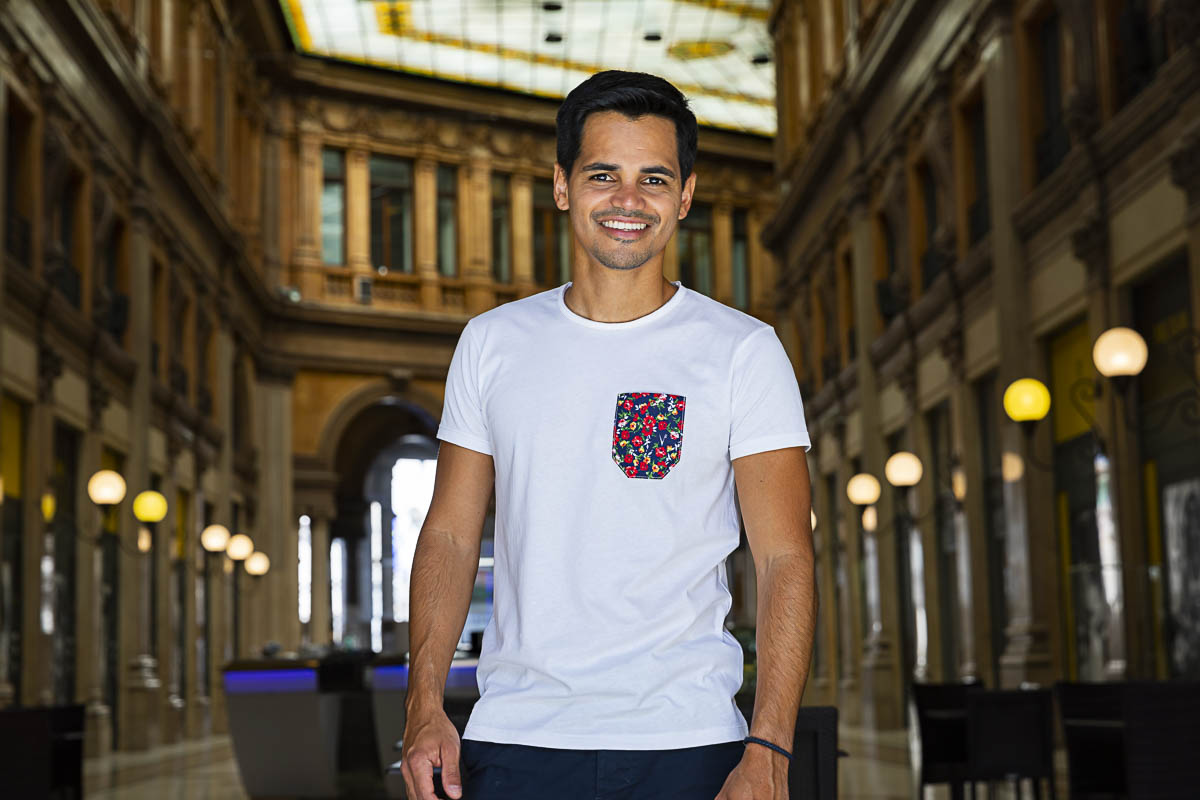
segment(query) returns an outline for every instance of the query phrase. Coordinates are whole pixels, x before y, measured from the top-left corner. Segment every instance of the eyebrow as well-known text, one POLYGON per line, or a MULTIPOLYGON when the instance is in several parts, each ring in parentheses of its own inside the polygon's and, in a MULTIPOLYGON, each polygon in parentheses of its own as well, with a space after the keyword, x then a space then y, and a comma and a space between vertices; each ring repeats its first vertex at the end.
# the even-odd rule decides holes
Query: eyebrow
MULTIPOLYGON (((608 163, 598 162, 594 162, 581 167, 581 171, 587 172, 598 171, 619 171, 619 165, 608 163)), ((664 175, 674 179, 676 176, 674 172, 665 166, 655 166, 643 167, 640 171, 641 174, 649 174, 664 175)))

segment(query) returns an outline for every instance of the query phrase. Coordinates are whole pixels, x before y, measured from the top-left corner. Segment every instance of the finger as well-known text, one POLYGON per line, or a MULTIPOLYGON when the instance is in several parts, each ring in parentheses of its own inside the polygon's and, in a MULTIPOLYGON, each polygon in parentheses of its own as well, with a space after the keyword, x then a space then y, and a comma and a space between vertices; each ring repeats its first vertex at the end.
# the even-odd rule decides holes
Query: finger
POLYGON ((433 783, 433 765, 431 760, 427 755, 417 756, 416 761, 410 762, 415 790, 412 800, 436 800, 433 783))
POLYGON ((406 797, 412 800, 416 798, 416 794, 412 778, 408 760, 406 758, 402 763, 401 768, 401 772, 405 787, 405 791, 406 797))
POLYGON ((462 786, 459 765, 459 757, 458 748, 453 746, 443 746, 441 753, 443 787, 449 797, 458 800, 462 795, 462 786))

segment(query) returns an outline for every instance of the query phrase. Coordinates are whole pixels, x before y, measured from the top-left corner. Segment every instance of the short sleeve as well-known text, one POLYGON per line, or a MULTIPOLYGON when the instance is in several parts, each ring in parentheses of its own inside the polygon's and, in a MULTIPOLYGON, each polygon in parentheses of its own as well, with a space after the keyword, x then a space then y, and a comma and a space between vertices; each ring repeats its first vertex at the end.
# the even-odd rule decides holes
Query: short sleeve
POLYGON ((731 460, 754 453, 795 446, 803 446, 807 452, 811 447, 800 393, 792 364, 773 328, 765 327, 752 332, 739 346, 734 356, 731 381, 731 413, 729 456, 731 460))
POLYGON ((446 383, 442 415, 437 435, 439 439, 489 455, 493 453, 480 397, 479 371, 480 345, 469 321, 460 336, 450 364, 446 383))

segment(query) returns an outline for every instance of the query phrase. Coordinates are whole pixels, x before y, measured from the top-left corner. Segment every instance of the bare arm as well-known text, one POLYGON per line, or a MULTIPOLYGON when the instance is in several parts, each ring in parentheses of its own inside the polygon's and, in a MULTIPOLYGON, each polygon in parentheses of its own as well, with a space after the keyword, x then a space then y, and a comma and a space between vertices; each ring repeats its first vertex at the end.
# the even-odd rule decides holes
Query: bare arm
MULTIPOLYGON (((757 686, 750 733, 791 751, 796 721, 811 658, 817 606, 810 512, 810 481, 804 448, 792 447, 745 456, 733 461, 739 501, 754 562, 758 588, 757 635, 757 686)), ((783 756, 761 745, 748 745, 743 761, 727 783, 728 797, 786 797, 787 763, 783 756), (735 776, 738 772, 755 794, 738 793, 735 776)))
POLYGON ((483 522, 494 485, 494 463, 490 456, 443 441, 439 451, 433 498, 416 545, 410 585, 410 660, 402 772, 408 784, 409 796, 418 800, 433 799, 432 768, 442 766, 446 791, 453 797, 460 796, 458 769, 459 737, 443 711, 444 689, 453 655, 465 624, 478 563, 483 522))

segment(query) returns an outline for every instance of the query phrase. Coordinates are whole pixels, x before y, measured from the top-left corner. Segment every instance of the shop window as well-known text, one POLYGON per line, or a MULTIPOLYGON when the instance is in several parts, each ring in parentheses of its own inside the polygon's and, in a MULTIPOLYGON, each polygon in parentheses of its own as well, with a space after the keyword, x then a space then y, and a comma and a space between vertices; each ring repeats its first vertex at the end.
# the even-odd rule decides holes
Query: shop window
POLYGON ((498 283, 507 284, 512 282, 511 239, 510 179, 508 175, 501 173, 492 173, 490 178, 491 194, 491 227, 493 279, 498 283))
POLYGON ((323 188, 321 200, 321 226, 322 260, 326 265, 344 265, 346 261, 345 253, 345 155, 343 151, 326 148, 323 151, 323 188))
POLYGON ((458 187, 458 167, 451 165, 439 164, 437 171, 437 260, 439 272, 442 276, 453 277, 457 275, 457 223, 458 187))
POLYGON ((370 202, 370 230, 371 264, 381 274, 392 272, 413 273, 413 166, 411 160, 388 156, 372 155, 369 160, 370 202))

